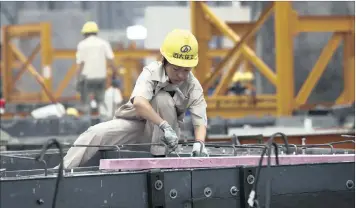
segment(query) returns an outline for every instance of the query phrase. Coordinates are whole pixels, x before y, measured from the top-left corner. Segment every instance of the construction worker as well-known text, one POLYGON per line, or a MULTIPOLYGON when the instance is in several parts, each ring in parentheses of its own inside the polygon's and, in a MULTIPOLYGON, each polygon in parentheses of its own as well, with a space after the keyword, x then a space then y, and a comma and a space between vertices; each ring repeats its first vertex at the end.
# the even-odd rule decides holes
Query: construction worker
MULTIPOLYGON (((92 126, 77 139, 73 144, 88 145, 117 145, 137 143, 152 143, 157 145, 150 145, 150 151, 153 156, 161 156, 166 154, 166 146, 171 152, 177 148, 180 134, 180 128, 183 124, 183 120, 186 110, 190 111, 194 128, 195 138, 196 142, 193 145, 192 156, 209 156, 204 144, 198 141, 205 142, 207 124, 206 103, 201 85, 191 72, 192 68, 198 64, 198 44, 196 39, 191 32, 184 30, 177 29, 170 32, 166 37, 160 49, 163 58, 162 62, 154 61, 143 69, 136 82, 135 86, 128 102, 121 106, 115 113, 114 119, 109 121, 92 126), (158 145, 163 142, 166 145, 158 145)), ((99 149, 95 147, 73 147, 68 150, 67 154, 64 158, 64 168, 72 168, 84 163, 90 159, 99 149)))
POLYGON ((254 74, 248 71, 247 72, 241 71, 236 71, 232 79, 232 85, 229 90, 232 93, 237 95, 246 94, 247 94, 254 90, 252 83, 254 79, 254 74))
POLYGON ((103 102, 106 87, 107 67, 106 62, 107 60, 114 74, 116 72, 116 68, 114 62, 114 55, 112 49, 110 45, 107 41, 100 38, 96 35, 99 31, 98 25, 94 21, 89 21, 83 25, 82 31, 81 31, 84 36, 84 40, 80 41, 77 47, 76 57, 77 69, 77 90, 79 91, 81 98, 81 105, 83 113, 89 113, 90 94, 93 93, 96 102, 100 106, 103 102))
POLYGON ((252 105, 257 105, 256 89, 253 83, 254 79, 254 75, 252 72, 248 71, 237 71, 234 75, 232 79, 232 88, 231 86, 227 94, 240 95, 249 95, 250 98, 248 102, 252 105))
POLYGON ((112 119, 117 108, 122 104, 123 100, 122 94, 120 88, 120 80, 118 79, 112 79, 110 87, 106 89, 104 97, 104 104, 106 105, 102 105, 100 108, 100 115, 106 118, 108 118, 112 119))

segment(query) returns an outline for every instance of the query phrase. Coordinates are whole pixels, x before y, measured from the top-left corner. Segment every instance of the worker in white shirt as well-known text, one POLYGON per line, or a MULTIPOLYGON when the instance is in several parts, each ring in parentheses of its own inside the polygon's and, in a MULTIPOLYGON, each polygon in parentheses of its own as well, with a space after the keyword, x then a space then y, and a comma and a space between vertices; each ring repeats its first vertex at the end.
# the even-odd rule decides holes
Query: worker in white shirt
POLYGON ((122 92, 121 94, 120 85, 120 81, 116 79, 113 79, 112 82, 111 86, 105 91, 104 102, 105 105, 100 106, 100 112, 101 116, 112 119, 114 116, 115 111, 119 108, 123 101, 122 92))
POLYGON ((91 94, 94 94, 94 98, 99 106, 103 104, 106 85, 107 69, 107 60, 113 72, 115 77, 116 69, 114 62, 114 55, 112 49, 110 45, 107 41, 100 38, 96 35, 99 31, 98 25, 94 21, 90 21, 85 23, 81 31, 84 36, 84 40, 80 41, 77 47, 76 57, 77 69, 77 89, 81 96, 81 102, 84 113, 88 113, 89 109, 90 109, 89 105, 90 101, 89 98, 91 94))

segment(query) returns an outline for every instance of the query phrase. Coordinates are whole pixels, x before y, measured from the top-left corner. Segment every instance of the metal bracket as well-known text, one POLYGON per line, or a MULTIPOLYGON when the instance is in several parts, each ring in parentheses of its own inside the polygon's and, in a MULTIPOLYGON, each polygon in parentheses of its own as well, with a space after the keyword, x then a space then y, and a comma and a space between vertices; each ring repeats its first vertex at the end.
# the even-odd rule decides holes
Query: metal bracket
POLYGON ((164 173, 159 169, 153 169, 147 174, 148 180, 147 179, 148 185, 148 196, 149 208, 165 208, 165 196, 164 177, 164 173))
POLYGON ((248 207, 247 200, 249 196, 249 194, 252 188, 254 183, 256 182, 255 178, 256 172, 256 167, 247 167, 245 168, 240 168, 240 180, 239 178, 240 184, 240 199, 246 207, 248 207))

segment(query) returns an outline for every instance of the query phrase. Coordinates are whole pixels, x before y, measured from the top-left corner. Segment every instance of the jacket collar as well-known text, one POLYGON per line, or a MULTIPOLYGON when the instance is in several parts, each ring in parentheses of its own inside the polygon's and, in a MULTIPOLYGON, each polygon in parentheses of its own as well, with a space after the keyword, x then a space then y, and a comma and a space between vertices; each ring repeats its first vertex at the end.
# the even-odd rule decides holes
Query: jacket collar
POLYGON ((155 70, 153 70, 152 79, 153 81, 157 81, 163 83, 168 82, 169 79, 165 72, 165 70, 162 63, 160 63, 157 67, 157 69, 155 70))

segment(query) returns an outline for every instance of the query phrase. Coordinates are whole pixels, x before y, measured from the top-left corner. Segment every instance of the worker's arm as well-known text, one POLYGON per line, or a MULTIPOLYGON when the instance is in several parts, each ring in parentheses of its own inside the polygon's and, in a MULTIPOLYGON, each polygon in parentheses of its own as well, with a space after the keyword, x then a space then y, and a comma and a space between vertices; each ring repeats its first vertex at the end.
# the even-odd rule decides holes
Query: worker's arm
POLYGON ((80 45, 81 44, 78 44, 76 54, 76 70, 77 74, 76 72, 77 77, 79 77, 84 67, 84 58, 85 54, 80 45))
POLYGON ((140 96, 136 96, 133 101, 133 105, 135 108, 138 115, 143 118, 159 126, 163 121, 163 120, 155 111, 152 107, 148 100, 145 98, 140 96))
POLYGON ((200 126, 195 126, 194 129, 195 135, 195 139, 196 141, 200 141, 204 142, 205 141, 207 129, 205 125, 198 125, 200 126))
POLYGON ((110 67, 114 75, 116 75, 117 69, 117 68, 114 61, 114 55, 111 45, 108 43, 106 43, 105 46, 105 56, 108 62, 108 64, 110 67))
POLYGON ((207 131, 207 118, 206 111, 207 105, 204 97, 203 90, 199 83, 195 85, 199 87, 197 87, 191 91, 191 95, 190 96, 193 100, 189 107, 189 111, 190 111, 194 128, 195 138, 197 142, 193 144, 192 155, 193 156, 201 157, 208 156, 208 153, 206 148, 205 147, 204 143, 202 148, 202 142, 205 142, 206 135, 207 131))
POLYGON ((133 104, 135 108, 138 115, 143 118, 157 125, 164 133, 163 141, 169 148, 173 149, 173 150, 177 148, 178 144, 178 139, 179 141, 177 134, 169 124, 169 123, 161 118, 154 110, 151 105, 146 98, 140 96, 136 96, 133 101, 133 104))
POLYGON ((196 89, 192 90, 191 98, 193 99, 192 103, 189 107, 189 110, 191 114, 192 120, 194 126, 195 136, 195 140, 203 141, 204 142, 205 140, 207 128, 207 118, 206 111, 207 105, 204 96, 203 91, 200 87, 196 89))
POLYGON ((152 122, 157 125, 160 125, 163 120, 155 111, 152 107, 150 103, 151 100, 153 96, 154 84, 151 78, 151 73, 148 69, 144 69, 139 76, 137 80, 130 99, 131 102, 135 108, 136 112, 137 112, 138 116, 142 117, 142 118, 152 122))
POLYGON ((84 67, 84 63, 83 62, 79 64, 78 63, 76 67, 77 77, 79 77, 80 76, 82 71, 84 67))
POLYGON ((150 121, 158 126, 163 130, 164 134, 163 141, 169 148, 174 149, 178 146, 178 137, 176 133, 167 121, 163 120, 155 111, 152 107, 149 101, 152 99, 153 95, 154 84, 151 78, 151 72, 146 69, 144 69, 137 80, 132 94, 130 99, 138 115, 139 116, 149 121, 150 121))
POLYGON ((117 68, 113 59, 108 59, 108 61, 109 65, 112 70, 112 73, 115 74, 116 74, 117 70, 117 68))

